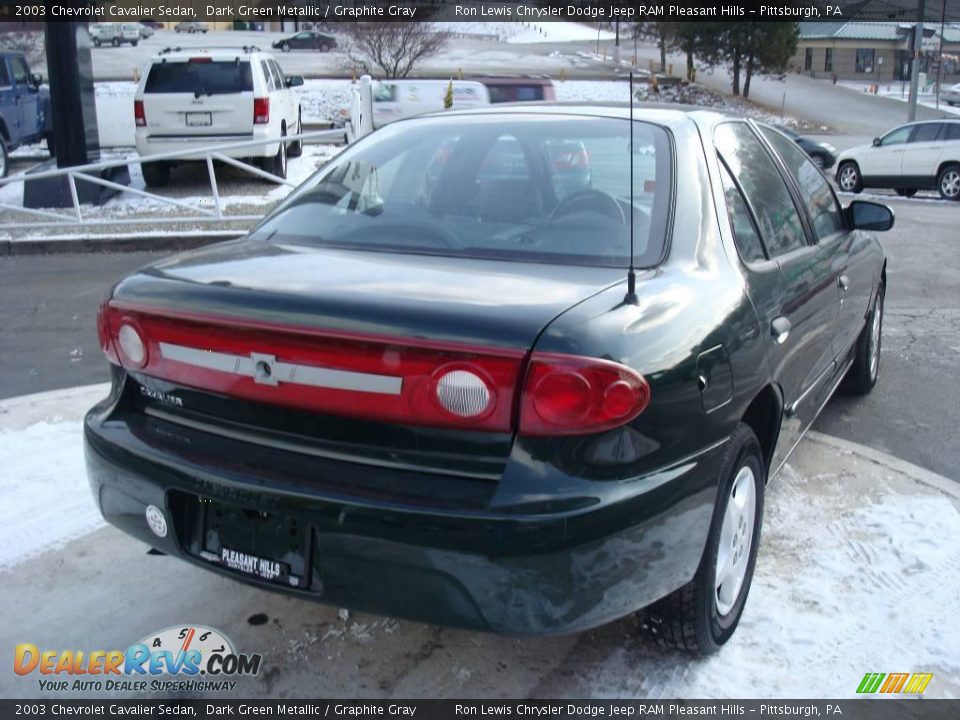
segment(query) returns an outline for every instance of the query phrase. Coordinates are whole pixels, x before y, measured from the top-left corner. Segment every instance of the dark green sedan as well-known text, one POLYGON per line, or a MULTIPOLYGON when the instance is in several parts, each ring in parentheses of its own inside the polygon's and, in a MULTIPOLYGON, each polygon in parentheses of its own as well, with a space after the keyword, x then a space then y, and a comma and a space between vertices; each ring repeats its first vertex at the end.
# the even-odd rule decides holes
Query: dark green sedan
POLYGON ((632 124, 626 106, 503 106, 398 121, 355 143, 317 171, 245 237, 159 261, 121 280, 105 299, 98 321, 101 345, 113 369, 112 391, 85 418, 86 457, 92 491, 106 520, 162 552, 248 583, 335 605, 436 623, 519 635, 581 631, 639 611, 645 631, 664 643, 707 654, 731 638, 744 608, 758 551, 765 489, 838 385, 863 394, 874 388, 878 375, 887 260, 870 231, 892 227, 889 208, 857 200, 844 209, 822 174, 790 139, 771 128, 709 111, 639 108, 632 124), (559 183, 551 147, 581 147, 590 168, 586 184, 559 183))

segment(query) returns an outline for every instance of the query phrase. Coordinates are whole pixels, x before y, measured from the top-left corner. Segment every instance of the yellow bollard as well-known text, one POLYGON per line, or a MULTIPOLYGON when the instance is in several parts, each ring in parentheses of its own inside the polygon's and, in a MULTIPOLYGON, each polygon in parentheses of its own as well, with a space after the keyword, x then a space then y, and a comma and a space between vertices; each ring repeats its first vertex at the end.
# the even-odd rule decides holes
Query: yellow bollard
POLYGON ((565 68, 561 68, 559 74, 559 79, 561 82, 565 82, 566 78, 566 70, 565 68))
POLYGON ((668 70, 667 74, 671 76, 673 75, 673 65, 671 64, 668 65, 668 70))
POLYGON ((458 68, 457 71, 457 78, 458 80, 462 80, 462 68, 458 68))

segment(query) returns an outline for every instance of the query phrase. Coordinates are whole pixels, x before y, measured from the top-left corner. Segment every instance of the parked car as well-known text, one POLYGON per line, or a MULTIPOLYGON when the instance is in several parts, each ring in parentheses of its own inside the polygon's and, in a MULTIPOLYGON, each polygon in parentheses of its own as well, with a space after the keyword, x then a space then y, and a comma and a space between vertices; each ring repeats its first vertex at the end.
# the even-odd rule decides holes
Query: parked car
MULTIPOLYGON (((375 83, 373 90, 373 127, 378 128, 397 120, 444 109, 445 97, 451 81, 447 80, 402 80, 383 80, 375 83)), ((483 84, 475 81, 453 80, 453 108, 472 108, 490 104, 489 92, 483 84)))
POLYGON ((0 51, 0 177, 5 177, 8 171, 8 153, 22 145, 39 142, 46 138, 52 154, 53 150, 52 126, 49 110, 49 89, 42 86, 42 79, 39 75, 31 73, 29 65, 24 54, 18 51, 0 51))
POLYGON ((123 44, 129 44, 133 46, 137 46, 141 37, 141 27, 139 23, 95 23, 90 26, 89 32, 92 43, 96 48, 105 45, 110 45, 117 47, 123 44))
POLYGON ((960 82, 945 89, 942 89, 940 95, 941 100, 952 106, 960 104, 960 82))
POLYGON ((141 39, 146 39, 154 35, 154 28, 147 24, 142 22, 138 23, 141 39))
POLYGON ((164 25, 163 22, 157 21, 150 19, 144 19, 139 22, 143 25, 155 31, 164 29, 164 25))
POLYGON ((330 35, 314 31, 303 31, 287 38, 283 38, 272 43, 273 49, 279 49, 284 52, 288 52, 292 50, 312 50, 322 52, 327 52, 337 47, 337 42, 336 38, 330 35))
POLYGON ((207 23, 202 21, 181 21, 176 24, 174 28, 175 32, 180 33, 180 32, 195 33, 199 32, 204 34, 208 32, 209 28, 207 23))
MULTIPOLYGON (((298 97, 291 88, 304 84, 301 76, 285 76, 272 55, 248 47, 235 49, 223 48, 207 50, 166 50, 153 58, 143 73, 135 94, 134 107, 137 151, 141 155, 191 150, 218 143, 235 143, 246 140, 276 140, 262 145, 225 150, 227 156, 259 159, 264 169, 278 177, 286 178, 288 157, 298 157, 302 151, 302 141, 281 142, 282 137, 301 133, 301 111, 298 97)), ((146 184, 151 187, 167 185, 173 161, 143 163, 142 168, 146 184)))
POLYGON ((889 208, 858 200, 843 208, 823 175, 788 137, 745 120, 703 110, 639 109, 631 130, 626 107, 492 106, 395 122, 347 147, 290 195, 244 238, 185 253, 132 273, 114 287, 98 314, 99 339, 114 374, 110 394, 85 417, 86 462, 93 495, 107 521, 162 552, 260 587, 340 606, 441 624, 518 634, 580 631, 640 611, 644 630, 662 642, 706 654, 729 640, 743 612, 757 556, 765 489, 841 381, 866 394, 878 380, 885 280, 885 256, 871 232, 893 225, 889 208), (546 146, 585 147, 593 158, 590 189, 557 193, 546 146), (525 173, 485 177, 503 140, 521 143, 525 173))
POLYGON ((900 126, 873 140, 872 144, 854 147, 841 153, 838 157, 836 180, 840 188, 847 192, 859 193, 865 188, 892 188, 901 196, 911 197, 921 190, 937 190, 943 199, 960 200, 960 120, 945 119, 941 120, 915 122, 900 126))
POLYGON ((783 126, 777 126, 777 129, 792 139, 811 159, 816 166, 822 170, 826 170, 830 168, 835 164, 837 149, 831 144, 817 141, 802 135, 790 128, 783 126))

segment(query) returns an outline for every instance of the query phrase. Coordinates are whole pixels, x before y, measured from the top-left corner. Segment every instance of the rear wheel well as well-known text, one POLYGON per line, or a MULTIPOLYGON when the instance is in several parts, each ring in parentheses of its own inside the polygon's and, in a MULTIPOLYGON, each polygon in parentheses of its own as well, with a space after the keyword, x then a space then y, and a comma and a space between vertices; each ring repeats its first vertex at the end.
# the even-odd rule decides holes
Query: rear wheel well
POLYGON ((778 437, 780 429, 782 413, 782 400, 779 391, 772 385, 767 385, 752 399, 741 420, 751 428, 759 441, 769 476, 771 461, 778 437))
POLYGON ((944 169, 950 166, 956 165, 960 165, 960 161, 956 160, 949 160, 941 163, 938 167, 936 172, 936 176, 938 179, 940 175, 944 170, 944 169))

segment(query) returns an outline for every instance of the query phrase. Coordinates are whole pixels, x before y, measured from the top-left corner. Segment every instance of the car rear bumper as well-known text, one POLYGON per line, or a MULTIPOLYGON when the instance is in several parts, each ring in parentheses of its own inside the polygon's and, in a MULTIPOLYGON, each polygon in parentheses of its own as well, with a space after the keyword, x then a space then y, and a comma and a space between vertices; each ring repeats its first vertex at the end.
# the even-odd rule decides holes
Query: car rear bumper
POLYGON ((264 158, 276 156, 280 143, 271 141, 275 139, 275 133, 259 129, 249 133, 194 135, 177 135, 167 132, 159 134, 147 128, 137 128, 136 133, 136 147, 139 155, 144 156, 165 153, 183 153, 183 161, 201 161, 205 159, 204 153, 209 149, 231 158, 264 158), (236 148, 218 150, 216 146, 250 142, 259 140, 262 144, 251 144, 236 148), (198 153, 195 157, 190 155, 194 151, 198 153))
MULTIPOLYGON (((537 512, 524 512, 521 507, 466 511, 324 494, 305 487, 299 492, 273 486, 269 478, 250 477, 241 458, 226 453, 216 466, 198 461, 186 432, 158 429, 153 440, 138 433, 112 413, 109 400, 92 409, 85 419, 85 454, 91 490, 105 519, 126 533, 166 553, 254 585, 337 606, 437 624, 513 634, 552 634, 576 631, 604 624, 644 607, 684 584, 694 575, 705 545, 716 493, 715 467, 722 444, 672 467, 624 482, 599 483, 596 495, 574 509, 551 511, 545 502, 537 512), (298 588, 245 576, 195 552, 198 533, 191 521, 200 502, 212 502, 293 519, 306 528, 305 574, 298 588), (162 510, 170 531, 162 539, 152 532, 144 516, 149 504, 162 510), (165 434, 178 437, 180 448, 172 452, 165 434)), ((341 472, 350 474, 352 463, 342 462, 341 472)))

